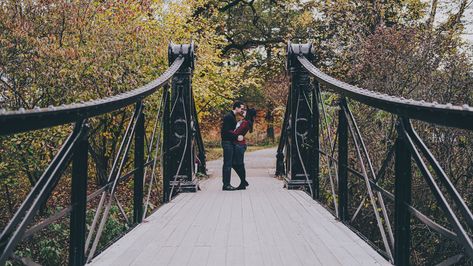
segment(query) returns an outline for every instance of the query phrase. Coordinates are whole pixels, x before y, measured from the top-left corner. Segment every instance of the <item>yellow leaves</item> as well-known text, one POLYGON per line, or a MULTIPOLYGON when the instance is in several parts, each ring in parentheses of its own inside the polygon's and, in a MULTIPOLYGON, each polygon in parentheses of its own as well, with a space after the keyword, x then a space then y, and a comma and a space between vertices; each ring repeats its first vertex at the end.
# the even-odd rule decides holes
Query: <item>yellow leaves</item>
POLYGON ((113 137, 114 136, 110 133, 112 132, 104 131, 100 133, 101 136, 106 138, 108 139, 112 139, 113 137))
POLYGON ((314 19, 313 18, 314 15, 312 11, 308 10, 307 10, 303 12, 297 17, 297 19, 294 25, 298 25, 300 27, 308 27, 312 24, 314 19))

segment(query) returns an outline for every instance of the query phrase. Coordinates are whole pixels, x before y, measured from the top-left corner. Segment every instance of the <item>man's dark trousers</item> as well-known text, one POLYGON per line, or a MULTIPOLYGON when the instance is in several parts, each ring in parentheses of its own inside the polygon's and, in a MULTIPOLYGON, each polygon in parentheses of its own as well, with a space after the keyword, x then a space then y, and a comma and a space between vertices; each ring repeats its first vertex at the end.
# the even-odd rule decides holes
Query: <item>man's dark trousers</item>
POLYGON ((222 171, 223 171, 222 175, 223 179, 223 186, 229 186, 230 184, 232 167, 233 161, 234 149, 234 145, 233 141, 222 141, 223 155, 223 167, 222 171))

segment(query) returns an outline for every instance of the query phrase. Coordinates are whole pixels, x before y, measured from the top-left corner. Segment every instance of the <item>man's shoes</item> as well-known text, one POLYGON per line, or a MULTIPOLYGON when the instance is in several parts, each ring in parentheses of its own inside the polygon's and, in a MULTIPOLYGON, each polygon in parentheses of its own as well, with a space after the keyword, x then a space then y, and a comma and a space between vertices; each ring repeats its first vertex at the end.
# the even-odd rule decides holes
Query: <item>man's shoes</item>
POLYGON ((246 185, 245 184, 241 184, 235 189, 238 190, 245 190, 246 189, 246 185))
POLYGON ((223 186, 222 189, 224 191, 233 191, 237 189, 237 188, 234 187, 230 185, 225 185, 227 186, 223 186))

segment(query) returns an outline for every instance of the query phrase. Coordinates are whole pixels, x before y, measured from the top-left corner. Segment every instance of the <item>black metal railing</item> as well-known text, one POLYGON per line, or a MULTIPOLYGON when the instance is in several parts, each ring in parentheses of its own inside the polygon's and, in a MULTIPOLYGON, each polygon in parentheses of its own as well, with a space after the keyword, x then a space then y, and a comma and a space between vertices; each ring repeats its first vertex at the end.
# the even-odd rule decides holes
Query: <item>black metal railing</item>
MULTIPOLYGON (((411 258, 411 226, 414 222, 411 216, 430 230, 459 245, 460 250, 453 250, 458 253, 441 261, 445 266, 456 263, 466 256, 473 259, 473 215, 467 203, 415 129, 411 122, 444 126, 464 130, 469 135, 473 129, 473 108, 467 105, 459 106, 418 101, 387 95, 353 86, 326 75, 313 65, 315 57, 312 46, 308 44, 288 44, 288 71, 291 78, 291 83, 283 126, 277 154, 276 174, 285 177, 285 185, 289 188, 303 188, 315 199, 323 203, 341 221, 351 228, 356 218, 360 216, 364 206, 370 206, 379 239, 380 253, 396 265, 409 265, 411 258), (368 150, 368 146, 353 113, 354 106, 386 113, 395 121, 396 128, 390 136, 393 141, 386 144, 387 149, 383 158, 377 158, 376 166, 368 150), (417 191, 412 188, 413 175, 419 176, 428 185, 421 188, 430 191, 436 206, 445 214, 446 219, 437 222, 427 214, 422 213, 411 201, 417 191), (388 168, 394 159, 394 169, 389 180, 388 168), (363 187, 365 195, 356 194, 352 191, 363 187), (389 189, 383 188, 381 184, 393 184, 389 189), (331 98, 326 95, 338 95, 331 98)), ((360 114, 368 120, 373 119, 373 112, 360 114)), ((369 227, 366 223, 361 227, 369 227)))
MULTIPOLYGON (((72 132, 57 153, 1 233, 0 238, 0 265, 4 265, 8 259, 23 260, 14 253, 18 245, 24 240, 62 218, 70 214, 69 265, 83 265, 96 255, 112 206, 117 207, 124 220, 130 228, 141 222, 155 208, 151 207, 152 195, 163 194, 152 206, 168 201, 180 191, 197 191, 198 187, 197 173, 205 174, 205 153, 192 92, 191 79, 194 66, 194 44, 177 45, 169 44, 169 58, 170 66, 159 78, 140 88, 114 96, 97 100, 47 108, 36 108, 32 110, 0 111, 0 136, 4 136, 41 129, 74 124, 72 132), (118 127, 119 131, 123 133, 110 167, 96 162, 96 156, 92 152, 90 140, 101 128, 92 128, 90 121, 96 118, 111 119, 119 114, 129 118, 126 126, 118 127), (65 179, 66 172, 70 174, 70 206, 36 223, 37 212, 44 206, 60 179, 65 179), (127 212, 119 199, 121 190, 126 190, 127 186, 119 186, 127 181, 132 181, 132 212, 127 212), (106 173, 106 179, 94 187, 94 191, 90 193, 89 176, 92 162, 100 170, 106 173), (95 204, 92 219, 86 231, 86 215, 88 207, 95 204), (129 163, 130 151, 134 152, 132 164, 129 163), (158 108, 146 110, 148 104, 158 108), (147 117, 152 114, 155 118, 148 122, 147 117), (67 172, 68 167, 72 161, 72 168, 67 172)), ((101 171, 94 171, 95 176, 101 171)))

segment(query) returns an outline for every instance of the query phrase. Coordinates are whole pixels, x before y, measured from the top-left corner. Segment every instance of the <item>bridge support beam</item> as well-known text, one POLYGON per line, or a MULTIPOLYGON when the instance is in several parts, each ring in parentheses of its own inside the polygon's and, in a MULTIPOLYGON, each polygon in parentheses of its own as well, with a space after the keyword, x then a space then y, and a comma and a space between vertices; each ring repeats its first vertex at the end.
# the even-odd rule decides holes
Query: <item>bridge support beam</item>
POLYGON ((348 121, 343 107, 346 106, 346 101, 343 97, 340 102, 341 107, 338 115, 339 119, 338 130, 338 174, 338 193, 339 197, 338 208, 338 212, 340 221, 345 222, 349 220, 348 209, 348 121))
POLYGON ((88 171, 88 149, 89 145, 88 138, 88 125, 81 122, 76 123, 76 126, 83 124, 83 132, 80 137, 81 138, 76 145, 72 160, 72 166, 71 203, 72 209, 70 217, 70 228, 69 251, 69 266, 81 266, 85 264, 85 248, 86 226, 87 187, 88 171))
POLYGON ((176 45, 171 43, 169 46, 169 65, 178 57, 185 57, 185 62, 173 77, 171 90, 169 112, 169 128, 164 140, 166 143, 165 147, 166 161, 166 182, 169 182, 168 192, 164 192, 171 198, 177 191, 186 192, 195 192, 198 188, 198 181, 195 175, 195 162, 196 158, 192 143, 193 138, 196 133, 194 117, 194 104, 192 96, 191 79, 194 67, 194 44, 188 44, 176 45))
POLYGON ((410 253, 410 214, 407 206, 411 204, 411 182, 412 178, 411 167, 411 154, 407 143, 404 138, 404 129, 403 124, 408 123, 408 119, 400 118, 398 125, 398 135, 395 146, 395 223, 395 234, 394 261, 395 265, 409 265, 410 253))
MULTIPOLYGON (((138 117, 135 134, 134 166, 135 167, 134 180, 134 198, 133 221, 135 223, 141 223, 143 216, 143 193, 144 171, 144 144, 145 132, 145 117, 143 109, 141 113, 138 117)), ((143 103, 139 102, 136 107, 139 111, 139 107, 143 103)))
POLYGON ((170 121, 170 100, 169 85, 166 84, 163 88, 164 105, 163 108, 163 149, 164 151, 162 157, 163 163, 162 161, 163 171, 163 202, 165 203, 169 202, 170 194, 169 196, 170 190, 170 179, 171 177, 169 169, 169 151, 170 121))
POLYGON ((318 198, 319 194, 318 181, 318 156, 314 156, 318 151, 318 139, 316 135, 318 130, 318 115, 313 114, 316 109, 318 113, 317 103, 314 91, 315 86, 312 83, 309 74, 303 67, 296 57, 303 56, 311 60, 315 59, 312 44, 288 44, 287 64, 287 69, 290 75, 291 85, 288 99, 287 110, 287 127, 283 130, 287 130, 286 160, 287 172, 285 183, 288 189, 294 189, 303 187, 310 191, 313 198, 318 198))
POLYGON ((311 180, 313 180, 312 186, 313 194, 313 199, 320 199, 320 186, 319 182, 320 164, 320 116, 318 103, 317 98, 319 94, 320 97, 320 86, 317 80, 312 88, 312 118, 310 134, 311 138, 311 142, 313 143, 311 150, 312 154, 311 156, 313 165, 311 168, 311 180))

